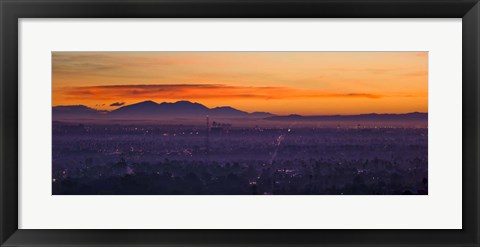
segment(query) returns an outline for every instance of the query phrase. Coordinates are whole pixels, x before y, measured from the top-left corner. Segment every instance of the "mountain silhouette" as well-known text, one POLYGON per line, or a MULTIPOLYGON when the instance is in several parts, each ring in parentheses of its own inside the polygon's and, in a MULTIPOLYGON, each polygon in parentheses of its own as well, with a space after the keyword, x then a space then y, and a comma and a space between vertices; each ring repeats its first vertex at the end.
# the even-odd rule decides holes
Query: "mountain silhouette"
POLYGON ((223 107, 217 107, 210 109, 209 115, 215 116, 219 116, 238 117, 244 117, 249 115, 249 113, 242 111, 236 109, 231 107, 225 106, 221 106, 223 107))
POLYGON ((210 109, 200 104, 187 101, 179 101, 174 103, 170 103, 164 102, 159 104, 152 101, 146 101, 130 105, 124 106, 110 112, 109 115, 114 117, 118 116, 129 117, 135 116, 136 117, 163 117, 200 116, 204 116, 208 113, 210 109))
POLYGON ((203 118, 207 116, 222 118, 251 118, 262 119, 272 121, 428 121, 428 113, 423 113, 415 112, 403 114, 376 114, 376 113, 352 115, 332 115, 304 116, 295 114, 283 116, 279 116, 266 112, 254 112, 250 113, 227 106, 209 108, 199 103, 187 101, 179 101, 172 103, 167 102, 157 103, 153 101, 145 101, 124 106, 110 112, 93 109, 83 105, 57 106, 53 107, 52 111, 54 119, 97 118, 110 119, 130 119, 134 120, 151 119, 191 118, 203 118))
POLYGON ((250 113, 251 116, 261 118, 265 118, 274 116, 276 115, 266 112, 254 112, 250 113))
POLYGON ((54 117, 57 116, 61 116, 65 118, 93 118, 98 117, 105 114, 107 112, 105 111, 98 110, 82 105, 70 105, 68 106, 58 106, 52 107, 52 113, 54 117))
POLYGON ((428 113, 412 112, 413 113, 399 114, 380 114, 372 113, 368 114, 346 115, 330 115, 310 116, 306 116, 298 115, 294 114, 285 116, 273 116, 265 118, 266 120, 279 121, 428 121, 428 113))
POLYGON ((152 101, 144 101, 137 103, 124 106, 109 112, 99 111, 82 105, 68 106, 61 106, 53 107, 53 115, 57 118, 61 118, 65 117, 70 118, 76 116, 80 118, 89 117, 95 118, 100 116, 108 118, 119 119, 149 119, 172 118, 195 118, 209 116, 223 118, 261 118, 273 116, 273 114, 261 112, 250 113, 233 108, 234 107, 225 106, 210 108, 198 103, 187 101, 179 101, 172 103, 165 102, 159 103, 152 101))

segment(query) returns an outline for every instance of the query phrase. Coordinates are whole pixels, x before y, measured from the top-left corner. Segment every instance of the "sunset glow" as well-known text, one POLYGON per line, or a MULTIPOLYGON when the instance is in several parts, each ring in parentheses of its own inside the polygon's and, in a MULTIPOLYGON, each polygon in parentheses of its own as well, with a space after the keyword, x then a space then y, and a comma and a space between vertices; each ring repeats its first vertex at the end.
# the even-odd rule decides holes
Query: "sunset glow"
POLYGON ((53 106, 66 105, 84 105, 96 109, 113 110, 122 106, 148 100, 158 102, 171 102, 186 100, 203 104, 209 107, 229 106, 248 112, 260 111, 278 114, 296 114, 311 115, 334 114, 385 113, 428 112, 428 52, 423 52, 52 52, 52 74, 53 106))

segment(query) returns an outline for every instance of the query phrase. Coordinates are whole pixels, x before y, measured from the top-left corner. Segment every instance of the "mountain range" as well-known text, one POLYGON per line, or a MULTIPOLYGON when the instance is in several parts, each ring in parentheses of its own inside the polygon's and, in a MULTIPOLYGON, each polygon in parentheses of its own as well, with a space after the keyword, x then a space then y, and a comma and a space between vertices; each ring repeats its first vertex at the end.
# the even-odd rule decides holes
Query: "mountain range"
POLYGON ((92 118, 105 117, 119 119, 145 119, 168 118, 195 118, 208 116, 224 118, 264 118, 272 116, 274 115, 266 112, 254 112, 250 113, 226 106, 210 108, 198 103, 186 101, 178 101, 173 103, 161 102, 163 103, 158 103, 151 101, 144 101, 138 103, 124 106, 109 112, 107 111, 96 110, 83 105, 61 106, 56 106, 52 108, 52 111, 54 118, 72 118, 76 117, 81 118, 92 118))
POLYGON ((428 114, 416 112, 403 114, 376 114, 376 113, 352 115, 333 115, 311 116, 293 115, 279 116, 266 112, 254 112, 250 113, 227 106, 209 108, 199 103, 187 101, 179 101, 172 103, 163 102, 159 103, 151 101, 145 101, 134 104, 127 105, 111 111, 96 110, 83 105, 58 106, 52 107, 53 119, 94 119, 98 118, 117 119, 139 119, 186 118, 203 118, 207 116, 222 118, 250 118, 263 119, 273 121, 428 121, 428 114))
POLYGON ((348 115, 334 115, 312 116, 291 115, 285 116, 273 116, 265 118, 266 120, 279 121, 428 121, 428 113, 413 112, 412 113, 398 114, 380 114, 372 113, 368 114, 348 115))

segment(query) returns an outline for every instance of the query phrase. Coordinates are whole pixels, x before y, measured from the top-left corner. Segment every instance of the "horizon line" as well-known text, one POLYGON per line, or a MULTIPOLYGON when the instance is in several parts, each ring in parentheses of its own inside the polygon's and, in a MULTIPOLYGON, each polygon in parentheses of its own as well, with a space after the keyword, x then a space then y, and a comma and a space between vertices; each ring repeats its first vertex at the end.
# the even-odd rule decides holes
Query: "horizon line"
POLYGON ((133 103, 128 105, 124 104, 119 105, 118 108, 111 110, 104 110, 98 109, 85 105, 81 104, 67 105, 52 105, 52 108, 57 107, 81 106, 97 111, 109 113, 124 107, 126 106, 130 106, 142 103, 148 102, 152 102, 158 105, 165 103, 173 104, 181 102, 188 102, 194 104, 199 104, 209 109, 213 109, 218 108, 227 107, 250 114, 255 113, 266 113, 270 114, 274 116, 300 116, 304 117, 321 116, 341 116, 364 115, 369 115, 373 114, 382 115, 403 115, 415 113, 428 114, 428 112, 416 111, 411 111, 399 113, 395 113, 387 112, 383 113, 375 112, 353 113, 349 114, 319 114, 307 115, 295 113, 283 114, 277 114, 266 111, 256 111, 250 112, 238 109, 234 107, 226 105, 212 107, 212 108, 208 107, 201 103, 187 100, 181 100, 168 102, 166 101, 161 102, 157 102, 153 100, 146 100, 133 103))

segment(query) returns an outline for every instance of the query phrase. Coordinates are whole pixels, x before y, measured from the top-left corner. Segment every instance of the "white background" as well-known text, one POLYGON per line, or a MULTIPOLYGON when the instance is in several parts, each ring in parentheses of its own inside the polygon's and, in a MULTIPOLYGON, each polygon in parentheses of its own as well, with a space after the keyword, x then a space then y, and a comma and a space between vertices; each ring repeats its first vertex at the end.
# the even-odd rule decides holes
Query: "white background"
POLYGON ((369 228, 373 229, 386 228, 398 229, 407 228, 461 228, 462 100, 461 19, 229 19, 157 19, 137 20, 81 19, 22 19, 19 23, 19 110, 20 114, 19 173, 19 229, 52 228, 287 228, 369 228), (429 51, 429 196, 51 196, 51 51, 133 51, 383 51, 429 51))

